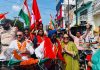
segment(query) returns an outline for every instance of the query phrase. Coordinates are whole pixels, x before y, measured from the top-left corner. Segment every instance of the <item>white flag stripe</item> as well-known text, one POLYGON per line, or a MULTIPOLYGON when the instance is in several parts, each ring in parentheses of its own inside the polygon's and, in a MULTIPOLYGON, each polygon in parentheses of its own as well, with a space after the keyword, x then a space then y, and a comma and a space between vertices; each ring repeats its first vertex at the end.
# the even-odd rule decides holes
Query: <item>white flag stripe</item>
POLYGON ((25 4, 24 4, 22 9, 23 11, 24 12, 26 13, 24 14, 28 14, 28 10, 25 4))
POLYGON ((35 49, 35 53, 37 57, 41 59, 44 58, 44 42, 46 41, 44 41, 35 49))
POLYGON ((31 17, 31 24, 32 26, 35 22, 35 17, 33 12, 32 10, 31 17))

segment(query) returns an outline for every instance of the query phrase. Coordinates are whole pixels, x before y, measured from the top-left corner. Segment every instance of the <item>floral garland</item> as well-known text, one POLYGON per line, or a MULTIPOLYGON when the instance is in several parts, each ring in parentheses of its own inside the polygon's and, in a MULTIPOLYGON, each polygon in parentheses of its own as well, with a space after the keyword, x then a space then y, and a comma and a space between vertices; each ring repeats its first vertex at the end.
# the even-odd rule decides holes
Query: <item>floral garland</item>
POLYGON ((22 43, 21 44, 18 40, 17 43, 17 45, 19 50, 22 51, 24 51, 26 47, 26 41, 25 41, 22 43))

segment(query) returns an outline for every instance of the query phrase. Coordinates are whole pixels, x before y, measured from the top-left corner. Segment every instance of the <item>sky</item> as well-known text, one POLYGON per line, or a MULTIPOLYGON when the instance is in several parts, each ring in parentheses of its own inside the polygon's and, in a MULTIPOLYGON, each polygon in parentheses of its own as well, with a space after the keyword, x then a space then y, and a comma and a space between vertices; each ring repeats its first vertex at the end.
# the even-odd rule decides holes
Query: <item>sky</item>
MULTIPOLYGON (((50 18, 50 13, 53 17, 54 18, 56 14, 56 0, 37 0, 38 5, 42 19, 44 25, 45 25, 49 24, 50 18)), ((0 13, 10 12, 6 15, 7 18, 14 19, 14 17, 17 17, 19 12, 22 7, 22 5, 24 0, 0 0, 0 13)), ((31 11, 32 1, 33 0, 27 0, 30 11, 31 11)), ((23 21, 21 18, 20 19, 23 21)))

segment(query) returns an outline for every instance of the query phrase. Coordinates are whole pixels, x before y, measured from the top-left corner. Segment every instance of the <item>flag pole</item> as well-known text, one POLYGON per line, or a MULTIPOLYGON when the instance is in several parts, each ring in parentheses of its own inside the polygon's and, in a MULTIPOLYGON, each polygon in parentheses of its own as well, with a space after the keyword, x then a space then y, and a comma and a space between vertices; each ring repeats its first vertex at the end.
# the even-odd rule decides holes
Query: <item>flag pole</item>
POLYGON ((15 18, 14 25, 14 27, 17 21, 18 19, 19 21, 19 17, 13 17, 15 18))

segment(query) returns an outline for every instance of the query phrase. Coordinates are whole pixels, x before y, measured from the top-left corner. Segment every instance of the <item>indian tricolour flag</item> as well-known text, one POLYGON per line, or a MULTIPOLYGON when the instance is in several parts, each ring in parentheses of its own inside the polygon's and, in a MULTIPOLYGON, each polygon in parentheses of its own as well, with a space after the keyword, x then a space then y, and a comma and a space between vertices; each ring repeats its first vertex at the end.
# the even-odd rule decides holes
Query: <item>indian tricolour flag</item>
POLYGON ((19 15, 25 22, 26 26, 30 26, 30 14, 27 3, 27 0, 25 0, 23 6, 24 7, 20 10, 19 15))
POLYGON ((53 19, 52 15, 50 13, 50 17, 49 28, 53 30, 54 29, 54 25, 55 25, 52 19, 53 19))

